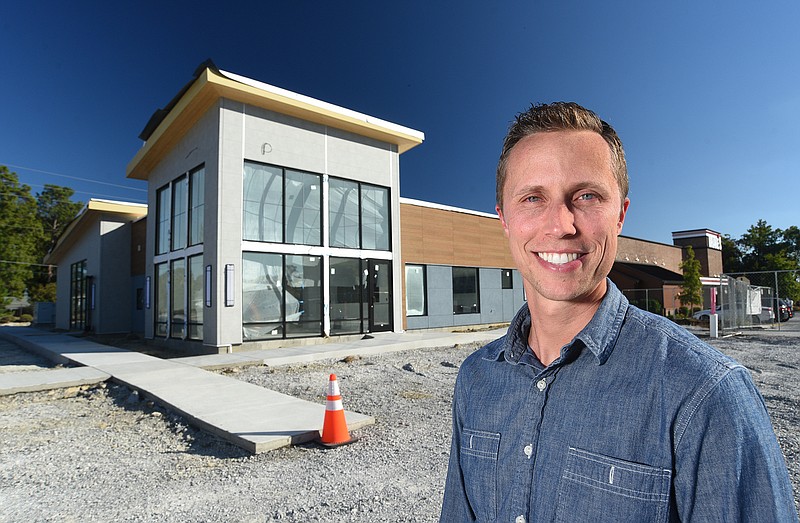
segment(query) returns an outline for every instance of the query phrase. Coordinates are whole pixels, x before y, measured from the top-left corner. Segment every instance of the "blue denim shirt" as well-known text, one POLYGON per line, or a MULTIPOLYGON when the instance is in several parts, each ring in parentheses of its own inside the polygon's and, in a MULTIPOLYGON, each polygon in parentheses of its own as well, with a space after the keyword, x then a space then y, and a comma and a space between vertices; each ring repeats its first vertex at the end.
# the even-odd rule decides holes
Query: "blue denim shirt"
POLYGON ((592 320, 546 369, 538 362, 526 344, 531 320, 527 305, 518 312, 506 335, 470 355, 460 368, 453 400, 453 437, 441 521, 564 522, 664 522, 668 521, 751 522, 797 522, 790 479, 763 401, 746 369, 670 321, 632 307, 618 289, 608 280, 609 290, 592 320))

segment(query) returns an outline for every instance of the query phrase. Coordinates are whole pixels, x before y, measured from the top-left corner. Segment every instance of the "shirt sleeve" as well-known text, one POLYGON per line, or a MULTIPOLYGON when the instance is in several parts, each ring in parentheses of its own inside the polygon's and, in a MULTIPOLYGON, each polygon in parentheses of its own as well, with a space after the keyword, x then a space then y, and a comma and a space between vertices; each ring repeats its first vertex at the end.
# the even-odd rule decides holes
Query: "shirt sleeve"
POLYGON ((675 508, 681 521, 772 522, 797 522, 798 518, 787 468, 762 398, 745 367, 737 366, 730 370, 711 386, 699 389, 702 396, 689 403, 683 426, 679 421, 678 428, 681 432, 675 435, 675 508))
POLYGON ((444 498, 439 523, 476 521, 476 517, 469 504, 466 492, 460 461, 460 437, 463 424, 462 410, 465 398, 459 393, 462 376, 459 375, 456 385, 452 405, 452 437, 448 469, 445 486, 444 498))

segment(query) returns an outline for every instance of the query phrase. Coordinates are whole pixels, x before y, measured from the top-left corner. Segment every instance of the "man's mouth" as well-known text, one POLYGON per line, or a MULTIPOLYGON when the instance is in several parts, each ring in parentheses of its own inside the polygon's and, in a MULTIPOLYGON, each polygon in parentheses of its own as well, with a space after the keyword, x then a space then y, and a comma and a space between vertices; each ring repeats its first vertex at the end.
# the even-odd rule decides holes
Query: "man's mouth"
POLYGON ((556 265, 562 265, 568 263, 577 259, 582 255, 578 253, 556 253, 540 252, 536 254, 542 259, 549 263, 556 265))

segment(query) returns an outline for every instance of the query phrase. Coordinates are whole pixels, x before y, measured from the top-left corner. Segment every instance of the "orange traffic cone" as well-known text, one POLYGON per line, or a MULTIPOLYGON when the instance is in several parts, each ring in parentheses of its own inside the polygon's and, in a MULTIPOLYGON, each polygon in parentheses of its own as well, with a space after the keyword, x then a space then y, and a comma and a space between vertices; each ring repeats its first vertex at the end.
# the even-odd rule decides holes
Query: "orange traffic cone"
POLYGON ((339 388, 337 379, 335 374, 330 374, 329 381, 325 415, 323 428, 321 437, 318 441, 323 445, 329 447, 334 447, 354 442, 357 438, 351 438, 347 426, 339 388))

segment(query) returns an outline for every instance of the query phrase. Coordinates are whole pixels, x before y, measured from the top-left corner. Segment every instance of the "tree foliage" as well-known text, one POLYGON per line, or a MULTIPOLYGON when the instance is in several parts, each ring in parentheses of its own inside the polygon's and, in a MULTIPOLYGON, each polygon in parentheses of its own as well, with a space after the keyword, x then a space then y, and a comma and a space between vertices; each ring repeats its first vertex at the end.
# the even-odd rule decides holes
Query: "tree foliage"
POLYGON ((36 217, 36 203, 30 192, 30 186, 20 184, 17 175, 4 166, 0 166, 0 235, 4 239, 0 243, 0 298, 5 300, 11 297, 22 297, 27 285, 33 274, 33 263, 37 263, 37 253, 38 241, 41 236, 41 226, 36 217))
POLYGON ((782 271, 777 274, 778 286, 781 296, 789 297, 795 301, 800 301, 800 284, 797 280, 800 275, 800 229, 796 226, 791 226, 784 230, 770 226, 765 220, 760 219, 737 241, 727 236, 723 237, 723 266, 728 273, 750 273, 768 271, 782 271))
POLYGON ((693 247, 689 246, 686 249, 686 255, 680 266, 683 273, 683 283, 678 297, 683 305, 689 305, 692 312, 695 304, 702 303, 701 265, 700 261, 696 259, 693 247))
POLYGON ((74 191, 70 188, 47 184, 41 193, 32 195, 30 186, 21 184, 17 175, 5 166, 0 165, 0 247, 0 299, 6 300, 11 297, 21 298, 27 292, 31 301, 52 301, 55 297, 55 270, 42 265, 44 257, 71 220, 75 217, 82 207, 82 203, 70 201, 74 191))

